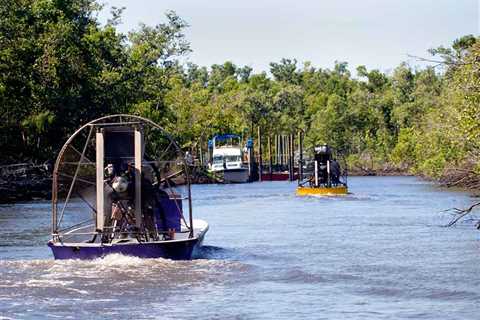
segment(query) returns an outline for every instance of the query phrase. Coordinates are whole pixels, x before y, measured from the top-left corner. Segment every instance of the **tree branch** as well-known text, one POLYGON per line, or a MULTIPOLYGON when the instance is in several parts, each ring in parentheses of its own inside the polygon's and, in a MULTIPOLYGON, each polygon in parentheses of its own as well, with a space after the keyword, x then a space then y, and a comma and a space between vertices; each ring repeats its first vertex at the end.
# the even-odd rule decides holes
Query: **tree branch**
POLYGON ((464 65, 467 63, 457 62, 453 62, 437 60, 429 59, 426 58, 408 54, 406 55, 410 58, 411 58, 424 62, 436 63, 437 65, 433 66, 436 67, 440 65, 451 65, 455 66, 464 65))
MULTIPOLYGON (((446 225, 446 227, 450 227, 454 225, 460 220, 464 217, 471 213, 474 208, 478 206, 480 206, 480 202, 479 202, 472 205, 466 209, 453 208, 445 211, 443 212, 451 212, 454 214, 454 218, 446 225)), ((477 228, 480 228, 480 221, 476 223, 477 228)))

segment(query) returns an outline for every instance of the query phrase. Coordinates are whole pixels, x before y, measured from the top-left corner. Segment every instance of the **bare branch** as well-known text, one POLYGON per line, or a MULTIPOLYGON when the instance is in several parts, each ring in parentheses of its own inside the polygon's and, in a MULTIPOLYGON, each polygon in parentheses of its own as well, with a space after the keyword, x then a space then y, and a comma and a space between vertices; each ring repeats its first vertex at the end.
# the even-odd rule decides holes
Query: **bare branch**
MULTIPOLYGON (((449 227, 454 225, 460 220, 472 212, 472 211, 475 207, 480 206, 480 202, 478 202, 465 209, 454 208, 443 211, 446 212, 451 212, 454 214, 454 218, 445 226, 449 227)), ((480 226, 478 222, 477 224, 477 228, 480 226)))
POLYGON ((411 58, 415 59, 419 61, 426 62, 434 63, 438 64, 433 67, 436 67, 440 65, 452 65, 456 66, 460 65, 464 65, 467 63, 457 62, 453 62, 437 60, 429 59, 426 58, 408 54, 406 55, 410 58, 411 58))

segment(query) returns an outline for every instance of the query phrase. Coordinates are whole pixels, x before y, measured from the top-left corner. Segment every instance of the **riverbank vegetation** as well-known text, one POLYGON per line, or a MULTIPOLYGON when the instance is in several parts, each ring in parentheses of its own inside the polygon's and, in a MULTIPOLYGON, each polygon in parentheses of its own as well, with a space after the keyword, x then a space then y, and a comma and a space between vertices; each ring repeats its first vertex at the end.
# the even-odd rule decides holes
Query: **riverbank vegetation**
POLYGON ((250 136, 258 125, 271 134, 304 131, 307 145, 326 142, 345 152, 351 169, 369 172, 406 172, 439 179, 449 185, 480 189, 480 41, 473 36, 466 36, 454 41, 453 45, 430 50, 432 67, 416 68, 404 63, 387 73, 360 66, 353 73, 346 62, 336 62, 328 69, 318 68, 309 62, 300 63, 294 59, 283 59, 271 63, 269 72, 253 73, 249 66, 237 66, 229 61, 207 67, 178 61, 192 50, 184 33, 189 24, 173 12, 167 12, 163 22, 155 26, 141 25, 129 34, 122 34, 116 28, 121 19, 121 9, 112 9, 111 19, 103 26, 96 18, 101 5, 91 0, 16 0, 0 7, 0 106, 3 117, 0 126, 1 163, 32 161, 38 163, 53 159, 66 138, 80 125, 100 116, 115 113, 130 113, 145 116, 159 123, 172 133, 185 149, 201 144, 205 145, 212 134, 230 132, 250 136))

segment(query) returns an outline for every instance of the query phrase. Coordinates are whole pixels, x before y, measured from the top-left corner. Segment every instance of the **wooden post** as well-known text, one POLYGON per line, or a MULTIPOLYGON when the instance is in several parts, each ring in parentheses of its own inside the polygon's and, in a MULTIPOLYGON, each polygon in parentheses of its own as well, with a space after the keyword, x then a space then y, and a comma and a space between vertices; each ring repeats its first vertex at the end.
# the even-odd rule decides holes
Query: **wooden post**
POLYGON ((290 146, 289 135, 285 135, 286 152, 285 153, 285 162, 287 165, 288 168, 290 166, 289 161, 290 150, 290 146))
POLYGON ((279 152, 278 150, 279 158, 279 164, 281 168, 283 165, 283 149, 282 136, 280 135, 278 136, 279 144, 279 152))
POLYGON ((288 177, 288 181, 292 181, 292 162, 290 158, 290 135, 288 135, 286 136, 287 140, 287 161, 288 177))
MULTIPOLYGON (((291 135, 292 143, 292 160, 293 176, 293 180, 295 180, 295 167, 297 163, 296 164, 295 159, 296 141, 295 137, 296 138, 295 134, 293 134, 291 135)), ((298 173, 298 170, 297 171, 298 173)))
POLYGON ((274 164, 277 165, 278 161, 278 141, 276 133, 274 136, 274 164))
POLYGON ((249 176, 249 181, 251 182, 253 178, 253 163, 254 151, 253 146, 250 148, 248 148, 248 158, 249 176))
POLYGON ((288 135, 285 135, 284 137, 286 149, 285 147, 285 165, 286 163, 287 167, 291 165, 288 163, 289 159, 290 149, 290 141, 288 139, 288 135))
POLYGON ((294 135, 292 134, 290 134, 290 158, 291 176, 291 180, 289 181, 294 181, 295 179, 295 177, 294 172, 295 174, 294 165, 295 167, 294 160, 294 141, 295 143, 294 135))
POLYGON ((267 139, 268 139, 268 148, 269 164, 269 168, 270 182, 272 179, 272 164, 273 166, 272 157, 272 150, 271 139, 270 134, 267 139))
POLYGON ((274 136, 274 145, 275 143, 274 149, 275 153, 274 158, 274 163, 277 167, 278 161, 278 141, 276 133, 274 136))
POLYGON ((263 166, 262 159, 262 145, 261 132, 261 128, 262 127, 258 126, 258 154, 259 152, 258 159, 258 170, 259 180, 261 183, 262 179, 263 166))
POLYGON ((278 135, 278 144, 279 148, 278 153, 278 166, 280 169, 283 165, 282 146, 282 139, 281 135, 278 135))

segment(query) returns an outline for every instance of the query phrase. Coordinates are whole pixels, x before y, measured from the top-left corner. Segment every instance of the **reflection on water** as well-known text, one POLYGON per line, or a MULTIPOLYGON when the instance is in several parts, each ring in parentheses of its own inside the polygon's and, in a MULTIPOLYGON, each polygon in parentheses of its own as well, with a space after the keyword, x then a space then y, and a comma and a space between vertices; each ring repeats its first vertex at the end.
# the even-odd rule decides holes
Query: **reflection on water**
POLYGON ((114 255, 91 261, 54 261, 46 245, 50 228, 50 207, 48 202, 31 203, 0 207, 0 318, 31 319, 50 317, 66 318, 149 319, 402 319, 410 318, 435 319, 475 319, 480 298, 478 268, 480 264, 480 243, 478 233, 469 222, 450 229, 441 227, 450 217, 440 212, 446 208, 466 206, 473 201, 467 194, 437 189, 429 183, 410 177, 367 177, 350 179, 350 190, 354 193, 344 197, 317 198, 313 197, 299 198, 294 195, 295 183, 271 182, 242 185, 201 185, 193 187, 194 207, 197 217, 207 220, 211 225, 198 260, 189 261, 173 261, 162 259, 144 259, 114 255))

